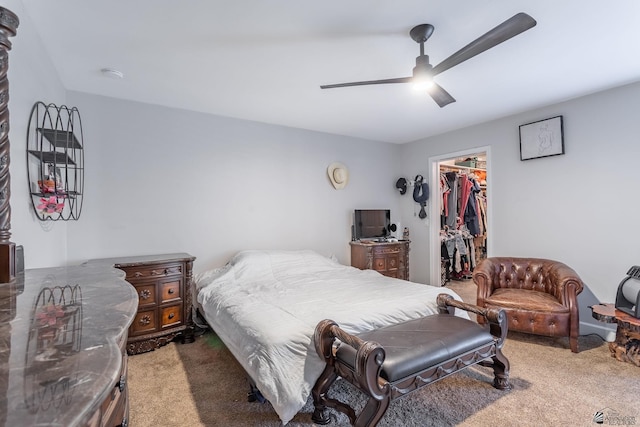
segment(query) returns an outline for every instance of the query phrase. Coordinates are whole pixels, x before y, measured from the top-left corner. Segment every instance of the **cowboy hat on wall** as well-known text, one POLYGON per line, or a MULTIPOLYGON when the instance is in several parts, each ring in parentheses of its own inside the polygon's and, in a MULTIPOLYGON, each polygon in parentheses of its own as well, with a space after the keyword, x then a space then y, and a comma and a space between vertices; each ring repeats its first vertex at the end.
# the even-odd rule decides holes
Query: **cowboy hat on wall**
POLYGON ((332 162, 328 167, 327 171, 330 181, 336 190, 342 189, 346 186, 348 182, 349 174, 346 166, 338 162, 332 162))

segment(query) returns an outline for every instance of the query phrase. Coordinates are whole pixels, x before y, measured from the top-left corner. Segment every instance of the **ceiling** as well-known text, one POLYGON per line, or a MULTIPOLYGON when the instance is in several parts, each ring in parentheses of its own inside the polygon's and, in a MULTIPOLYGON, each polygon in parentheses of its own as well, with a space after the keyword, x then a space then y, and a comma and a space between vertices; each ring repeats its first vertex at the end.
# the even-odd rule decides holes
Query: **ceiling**
POLYGON ((21 26, 33 22, 66 89, 225 116, 393 143, 404 143, 640 80, 640 24, 640 2, 633 0, 605 2, 598 0, 388 0, 309 1, 301 0, 188 0, 113 0, 104 2, 80 0, 22 0, 30 20, 22 18, 21 26), (426 93, 415 93, 408 84, 379 85, 320 90, 321 84, 411 76, 420 46, 409 37, 410 28, 427 22, 436 29, 424 46, 433 66, 517 12, 526 12, 538 22, 535 27, 437 76, 435 80, 458 101, 441 109, 426 93), (123 72, 124 78, 119 80, 106 77, 99 71, 107 66, 123 72))

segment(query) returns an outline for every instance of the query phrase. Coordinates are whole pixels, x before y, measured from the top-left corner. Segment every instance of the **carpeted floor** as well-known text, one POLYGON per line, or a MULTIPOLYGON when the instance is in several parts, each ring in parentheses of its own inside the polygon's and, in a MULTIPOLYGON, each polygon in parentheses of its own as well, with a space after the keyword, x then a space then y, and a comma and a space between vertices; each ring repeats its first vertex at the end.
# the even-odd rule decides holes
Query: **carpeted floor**
MULTIPOLYGON (((606 343, 598 336, 580 336, 580 353, 574 355, 568 348, 568 340, 540 337, 510 332, 503 350, 510 361, 512 390, 505 392, 494 389, 491 385, 493 377, 491 368, 473 367, 453 375, 393 402, 379 426, 593 426, 595 412, 602 411, 605 424, 629 425, 640 424, 640 368, 628 363, 619 362, 611 357, 606 343)), ((130 425, 138 427, 165 426, 243 426, 276 427, 282 425, 269 403, 251 403, 247 401, 248 384, 240 367, 229 352, 213 333, 208 332, 197 338, 195 343, 185 345, 173 343, 152 352, 129 357, 130 425)), ((329 394, 347 400, 358 408, 365 404, 361 394, 346 382, 338 380, 329 394)), ((453 282, 447 286, 453 289, 467 302, 475 302, 475 285, 471 282, 453 282)), ((306 405, 287 426, 314 426, 310 418, 313 407, 310 399, 306 405)), ((349 426, 346 416, 337 413, 334 426, 349 426)))

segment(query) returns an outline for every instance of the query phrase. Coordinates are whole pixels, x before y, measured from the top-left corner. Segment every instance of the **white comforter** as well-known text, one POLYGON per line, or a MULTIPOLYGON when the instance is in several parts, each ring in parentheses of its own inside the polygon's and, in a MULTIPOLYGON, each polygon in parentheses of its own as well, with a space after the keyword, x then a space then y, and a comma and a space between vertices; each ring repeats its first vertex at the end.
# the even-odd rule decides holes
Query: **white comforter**
MULTIPOLYGON (((323 319, 332 319, 348 332, 355 333, 372 329, 437 312, 436 297, 439 293, 448 293, 460 300, 454 292, 446 288, 429 286, 386 277, 372 270, 361 270, 344 265, 311 251, 241 251, 224 267, 196 275, 197 300, 203 310, 207 321, 251 377, 264 397, 270 402, 285 425, 304 405, 316 380, 324 369, 324 363, 314 350, 313 334, 316 324, 323 319)), ((468 316, 464 311, 457 315, 468 316)))

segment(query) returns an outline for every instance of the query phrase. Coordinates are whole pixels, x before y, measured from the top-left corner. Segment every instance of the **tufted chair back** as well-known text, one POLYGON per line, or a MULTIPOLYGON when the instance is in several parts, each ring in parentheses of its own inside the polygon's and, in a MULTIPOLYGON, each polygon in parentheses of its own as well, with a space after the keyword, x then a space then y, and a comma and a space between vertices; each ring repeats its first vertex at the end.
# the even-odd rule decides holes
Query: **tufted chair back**
POLYGON ((473 272, 473 279, 478 287, 477 304, 482 307, 497 307, 504 308, 509 320, 509 330, 519 331, 550 336, 569 336, 572 351, 577 352, 577 339, 579 327, 577 296, 583 289, 583 282, 574 270, 563 263, 549 259, 533 258, 492 257, 482 260, 473 272))

